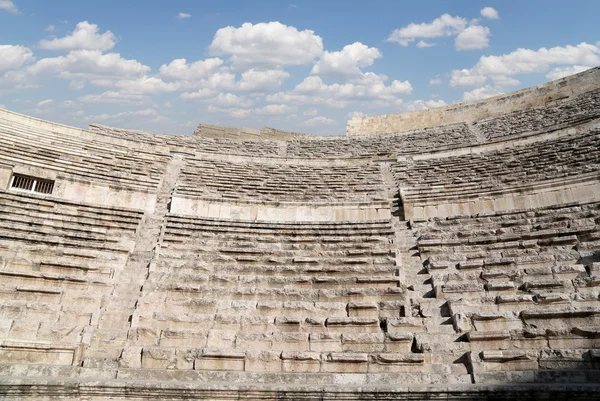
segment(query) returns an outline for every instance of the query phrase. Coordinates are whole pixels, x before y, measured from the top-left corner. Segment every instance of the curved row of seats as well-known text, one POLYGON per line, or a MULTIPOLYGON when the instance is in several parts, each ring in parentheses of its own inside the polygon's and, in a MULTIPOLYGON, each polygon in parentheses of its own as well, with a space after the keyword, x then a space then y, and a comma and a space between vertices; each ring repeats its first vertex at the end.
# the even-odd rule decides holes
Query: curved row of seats
POLYGON ((600 129, 594 128, 578 134, 562 136, 556 139, 516 146, 494 151, 431 159, 417 160, 394 163, 392 168, 399 187, 403 189, 405 201, 428 200, 465 199, 470 196, 492 195, 496 193, 515 191, 521 186, 565 178, 590 175, 597 176, 600 170, 600 129))
MULTIPOLYGON (((118 208, 109 208, 75 203, 13 191, 9 192, 0 191, 0 333, 5 349, 11 341, 41 344, 70 345, 81 343, 98 323, 100 308, 104 298, 111 294, 115 278, 124 267, 134 243, 136 233, 144 212, 118 208)), ((60 353, 30 352, 24 361, 29 362, 65 364, 60 353)), ((18 348, 7 355, 3 354, 3 361, 22 362, 18 348)))
POLYGON ((246 163, 239 163, 193 159, 187 159, 176 188, 176 193, 209 198, 221 198, 231 200, 246 200, 307 202, 331 202, 352 201, 356 202, 385 201, 387 197, 378 166, 374 164, 347 166, 324 166, 246 163))
POLYGON ((393 231, 390 221, 323 223, 264 223, 248 221, 204 219, 168 214, 158 259, 154 260, 135 313, 126 354, 133 352, 144 368, 211 369, 224 370, 311 372, 375 372, 420 370, 423 364, 423 355, 411 352, 412 334, 387 330, 385 321, 397 321, 405 314, 404 293, 398 274, 393 247, 393 231))
POLYGON ((444 303, 455 332, 435 341, 428 339, 440 353, 448 349, 441 341, 460 341, 467 345, 462 348, 471 352, 471 363, 482 371, 498 371, 552 369, 594 369, 594 357, 591 353, 598 345, 597 339, 600 332, 600 202, 558 205, 544 208, 498 212, 442 219, 436 218, 416 222, 413 227, 418 235, 418 249, 435 297, 444 303))
POLYGON ((10 165, 29 166, 53 171, 68 179, 96 182, 129 189, 152 191, 156 189, 164 169, 165 156, 139 150, 133 151, 123 146, 113 145, 61 133, 59 128, 52 130, 21 122, 3 119, 0 113, 0 162, 10 165))
POLYGON ((529 134, 575 126, 600 117, 600 89, 553 102, 546 105, 538 106, 504 114, 500 116, 479 121, 474 123, 483 136, 489 141, 503 140, 529 134))

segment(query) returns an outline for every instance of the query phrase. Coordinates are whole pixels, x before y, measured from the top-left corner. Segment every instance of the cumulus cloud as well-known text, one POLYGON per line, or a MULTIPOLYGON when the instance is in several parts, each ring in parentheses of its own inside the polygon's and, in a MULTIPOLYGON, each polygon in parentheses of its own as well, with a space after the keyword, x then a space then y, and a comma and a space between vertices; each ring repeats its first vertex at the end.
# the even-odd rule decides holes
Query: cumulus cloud
POLYGON ((427 48, 436 46, 436 44, 434 43, 427 42, 423 40, 420 40, 416 45, 417 48, 427 48))
POLYGON ((13 1, 9 0, 0 0, 0 10, 2 10, 11 13, 16 14, 19 12, 13 1))
POLYGON ((239 90, 254 92, 261 91, 272 91, 279 88, 287 78, 291 77, 289 73, 283 70, 265 70, 251 69, 242 73, 240 81, 236 84, 239 90))
POLYGON ((26 63, 34 59, 32 51, 28 48, 23 46, 5 45, 0 45, 0 74, 12 70, 18 69, 26 63))
POLYGON ((70 79, 97 80, 98 84, 104 82, 107 84, 117 79, 140 76, 150 71, 149 67, 142 64, 135 60, 124 59, 117 53, 111 53, 103 54, 99 51, 95 50, 78 50, 70 52, 65 56, 46 58, 40 60, 26 69, 25 73, 34 76, 46 74, 58 74, 61 78, 70 79))
POLYGON ((228 56, 234 67, 239 68, 256 66, 271 67, 277 67, 289 65, 301 65, 309 63, 322 54, 323 50, 322 39, 310 30, 300 31, 294 27, 275 22, 253 24, 248 22, 237 28, 230 26, 219 29, 216 33, 209 47, 210 54, 218 56, 228 56))
POLYGON ((150 108, 145 109, 132 111, 123 112, 115 114, 110 114, 90 115, 85 117, 84 120, 91 122, 114 121, 121 121, 129 117, 155 117, 159 114, 154 109, 150 108))
POLYGON ((447 106, 447 104, 444 100, 438 99, 440 100, 416 100, 408 102, 402 107, 406 111, 414 111, 427 109, 443 107, 447 106))
POLYGON ((448 14, 444 14, 428 23, 419 23, 421 24, 412 23, 402 28, 394 30, 387 39, 387 41, 398 43, 403 46, 407 46, 412 42, 420 38, 428 38, 428 39, 446 36, 452 36, 457 34, 464 30, 468 22, 466 18, 456 16, 452 16, 448 14))
POLYGON ((192 15, 188 13, 180 12, 179 12, 177 16, 178 19, 187 19, 191 17, 192 17, 192 15))
POLYGON ((557 67, 553 69, 546 74, 546 78, 550 80, 554 80, 559 79, 564 77, 582 72, 590 68, 589 66, 573 65, 574 66, 562 67, 557 67))
POLYGON ((491 7, 484 7, 484 8, 480 10, 480 12, 481 16, 487 19, 499 19, 499 16, 498 11, 491 7))
POLYGON ((253 104, 252 100, 247 99, 243 97, 235 95, 231 93, 219 93, 217 96, 210 100, 212 104, 222 107, 229 108, 247 108, 253 104))
POLYGON ((319 76, 310 76, 305 79, 291 91, 287 92, 281 92, 267 96, 266 100, 270 102, 285 103, 291 103, 307 105, 325 105, 329 107, 343 108, 353 101, 370 100, 378 100, 390 102, 396 101, 401 95, 407 95, 412 93, 412 87, 409 81, 404 81, 394 80, 390 85, 386 85, 387 77, 384 75, 380 75, 370 72, 364 73, 360 78, 341 84, 336 83, 328 85, 319 76))
POLYGON ((361 69, 373 65, 374 61, 382 56, 379 50, 376 48, 369 47, 359 42, 354 43, 346 46, 340 51, 334 52, 325 51, 318 62, 312 68, 311 74, 322 76, 347 77, 360 76, 362 73, 361 69))
POLYGON ((366 115, 362 112, 358 111, 355 111, 348 113, 346 116, 347 119, 360 118, 365 116, 366 115))
MULTIPOLYGON (((456 70, 452 71, 452 77, 450 83, 450 87, 481 86, 490 79, 497 84, 513 84, 518 83, 512 76, 524 74, 541 73, 547 73, 553 65, 573 67, 578 65, 578 70, 588 67, 589 68, 600 64, 600 47, 583 42, 575 46, 569 45, 550 48, 541 48, 537 50, 519 48, 513 52, 501 55, 482 56, 474 67, 470 69, 456 70)), ((560 75, 560 69, 548 74, 548 78, 560 75)))
POLYGON ((429 85, 434 86, 441 85, 442 83, 442 79, 438 77, 430 79, 429 84, 429 85))
POLYGON ((318 115, 318 110, 314 108, 307 108, 303 113, 304 116, 314 116, 318 115))
POLYGON ((252 110, 254 114, 263 116, 284 115, 292 113, 296 111, 297 109, 284 104, 273 104, 260 108, 252 110))
POLYGON ((474 101, 484 99, 486 98, 503 94, 504 92, 497 88, 492 87, 489 85, 485 85, 485 86, 474 89, 472 91, 464 92, 463 97, 463 101, 474 101))
POLYGON ((147 98, 142 95, 136 94, 127 94, 114 91, 107 91, 100 94, 91 94, 83 96, 78 98, 79 101, 83 103, 96 104, 134 104, 139 105, 143 103, 147 98))
POLYGON ((304 124, 311 127, 318 126, 325 126, 338 125, 337 121, 333 120, 333 119, 322 116, 318 116, 305 121, 304 120, 304 124))
POLYGON ((473 25, 468 27, 464 30, 458 34, 455 40, 455 48, 460 51, 461 50, 474 50, 481 49, 489 47, 490 28, 478 25, 473 25))
POLYGON ((41 107, 48 106, 54 103, 55 102, 51 99, 47 99, 42 101, 41 101, 37 103, 37 107, 41 107))
POLYGON ((176 59, 167 64, 162 65, 159 70, 160 76, 167 79, 192 81, 201 79, 206 77, 217 70, 223 63, 223 60, 219 58, 211 58, 204 60, 200 60, 189 64, 185 58, 176 59))
POLYGON ((76 27, 72 33, 62 38, 57 38, 50 40, 41 40, 39 44, 40 48, 48 50, 97 50, 104 51, 112 49, 116 42, 116 37, 111 31, 107 31, 100 35, 97 24, 91 24, 86 21, 78 23, 76 27))

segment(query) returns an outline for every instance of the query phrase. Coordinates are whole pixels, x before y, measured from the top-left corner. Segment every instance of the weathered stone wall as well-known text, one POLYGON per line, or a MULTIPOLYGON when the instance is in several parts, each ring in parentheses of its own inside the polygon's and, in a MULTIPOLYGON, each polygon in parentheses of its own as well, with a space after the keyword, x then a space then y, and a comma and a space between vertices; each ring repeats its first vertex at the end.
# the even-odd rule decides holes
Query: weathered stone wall
POLYGON ((600 67, 596 67, 578 74, 537 86, 479 101, 468 103, 463 103, 446 107, 405 113, 353 118, 347 122, 347 136, 378 134, 400 132, 462 122, 472 122, 527 108, 547 105, 552 102, 585 92, 600 88, 600 67))

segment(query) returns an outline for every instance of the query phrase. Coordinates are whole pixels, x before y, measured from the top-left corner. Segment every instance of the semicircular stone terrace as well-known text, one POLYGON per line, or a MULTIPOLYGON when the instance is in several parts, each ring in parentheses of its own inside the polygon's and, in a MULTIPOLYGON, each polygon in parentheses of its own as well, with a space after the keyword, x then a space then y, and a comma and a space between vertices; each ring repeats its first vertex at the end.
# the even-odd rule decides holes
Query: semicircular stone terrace
MULTIPOLYGON (((165 135, 93 125, 83 130, 0 110, 0 398, 37 399, 323 399, 503 399, 522 396, 594 399, 600 389, 600 72, 596 69, 534 89, 541 94, 534 103, 528 90, 486 103, 459 106, 477 118, 380 134, 329 138, 283 133, 285 140, 213 138, 217 135, 165 135), (512 100, 519 106, 494 113, 492 105, 512 100), (50 193, 35 192, 36 182, 52 183, 50 193), (596 87, 578 85, 595 77, 596 87)), ((267 128, 270 139, 283 132, 267 128)))

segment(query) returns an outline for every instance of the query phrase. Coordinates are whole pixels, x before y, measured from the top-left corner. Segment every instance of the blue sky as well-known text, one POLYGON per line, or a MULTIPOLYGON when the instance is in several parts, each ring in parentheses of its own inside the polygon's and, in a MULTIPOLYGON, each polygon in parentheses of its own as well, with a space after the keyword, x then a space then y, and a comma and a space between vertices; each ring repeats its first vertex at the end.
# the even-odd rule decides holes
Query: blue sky
POLYGON ((114 126, 170 133, 191 133, 198 122, 258 128, 265 126, 324 135, 343 135, 348 117, 402 112, 475 100, 531 86, 600 65, 600 2, 591 0, 561 1, 391 1, 375 0, 364 2, 344 0, 312 1, 231 1, 66 1, 0 0, 0 107, 83 128, 93 122, 114 126))

